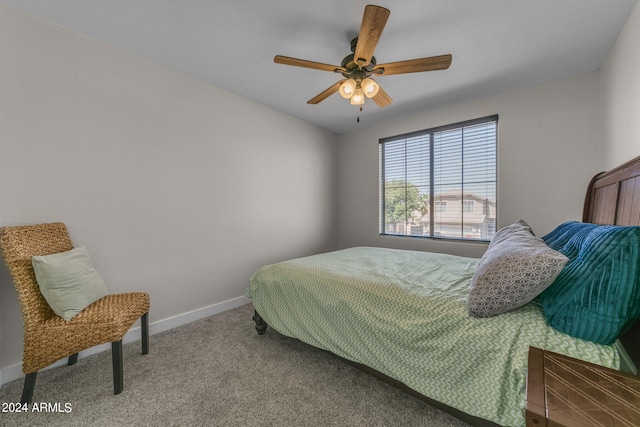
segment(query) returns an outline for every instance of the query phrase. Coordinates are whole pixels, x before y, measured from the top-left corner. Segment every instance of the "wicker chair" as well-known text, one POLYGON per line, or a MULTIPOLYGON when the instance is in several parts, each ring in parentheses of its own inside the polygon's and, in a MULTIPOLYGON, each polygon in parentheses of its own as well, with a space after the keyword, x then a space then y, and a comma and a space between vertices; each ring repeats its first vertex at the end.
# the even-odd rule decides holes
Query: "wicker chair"
POLYGON ((112 342, 112 353, 114 388, 114 394, 119 394, 123 389, 122 337, 136 320, 141 317, 142 343, 142 354, 148 354, 148 313, 150 302, 148 294, 141 292, 108 295, 90 305, 67 322, 61 317, 54 313, 40 292, 32 266, 32 255, 47 255, 74 249, 65 224, 59 223, 51 223, 28 226, 6 227, 0 228, 0 246, 7 266, 16 288, 23 316, 24 332, 23 371, 26 375, 21 402, 26 403, 31 402, 35 385, 37 372, 60 359, 68 357, 68 364, 72 366, 77 360, 79 351, 108 342, 112 342))

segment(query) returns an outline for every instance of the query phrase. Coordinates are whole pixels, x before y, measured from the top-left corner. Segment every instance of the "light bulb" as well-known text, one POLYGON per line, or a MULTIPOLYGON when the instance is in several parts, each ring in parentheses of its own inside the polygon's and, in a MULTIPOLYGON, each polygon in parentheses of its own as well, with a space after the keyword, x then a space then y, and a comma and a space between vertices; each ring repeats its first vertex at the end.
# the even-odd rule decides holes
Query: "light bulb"
POLYGON ((364 93, 361 87, 359 85, 355 90, 353 95, 350 100, 351 105, 360 105, 364 104, 364 93))
POLYGON ((356 81, 353 79, 348 79, 340 86, 339 91, 340 94, 343 98, 348 99, 352 97, 353 96, 356 89, 356 81))
POLYGON ((365 78, 361 83, 361 86, 364 92, 364 95, 370 98, 374 97, 378 92, 379 90, 379 86, 373 79, 369 78, 365 78))

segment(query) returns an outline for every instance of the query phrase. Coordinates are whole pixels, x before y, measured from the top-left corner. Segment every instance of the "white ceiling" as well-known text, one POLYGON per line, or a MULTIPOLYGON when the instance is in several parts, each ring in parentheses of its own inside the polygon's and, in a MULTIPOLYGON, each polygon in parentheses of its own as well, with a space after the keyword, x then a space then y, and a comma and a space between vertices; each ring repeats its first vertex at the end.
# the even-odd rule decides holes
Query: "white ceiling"
POLYGON ((637 0, 376 0, 145 0, 1 0, 25 11, 159 63, 337 133, 344 133, 416 111, 521 88, 596 70, 600 67, 637 0), (449 70, 379 77, 378 81, 395 102, 381 110, 371 100, 367 101, 357 123, 358 109, 336 94, 317 105, 307 105, 307 101, 341 78, 340 74, 275 64, 272 58, 277 54, 337 65, 350 51, 350 40, 357 35, 365 6, 371 3, 391 9, 391 14, 375 52, 378 64, 450 53, 454 58, 449 70))

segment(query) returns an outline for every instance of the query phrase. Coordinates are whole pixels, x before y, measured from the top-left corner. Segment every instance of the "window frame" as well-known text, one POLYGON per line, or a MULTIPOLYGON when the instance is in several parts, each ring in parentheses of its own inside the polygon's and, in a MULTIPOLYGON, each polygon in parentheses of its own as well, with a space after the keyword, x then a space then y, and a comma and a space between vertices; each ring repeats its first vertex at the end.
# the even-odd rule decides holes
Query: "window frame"
MULTIPOLYGON (((491 219, 494 226, 498 223, 498 177, 499 173, 498 168, 499 161, 498 156, 498 114, 454 123, 379 139, 379 235, 386 236, 448 240, 485 243, 490 241, 491 236, 484 238, 475 238, 465 237, 463 232, 464 220, 460 220, 461 237, 443 235, 433 228, 437 223, 434 218, 436 201, 434 195, 435 182, 434 177, 434 135, 441 132, 487 123, 495 122, 495 141, 494 145, 495 153, 495 215, 491 219), (389 232, 385 228, 386 223, 385 214, 385 198, 386 190, 384 145, 388 142, 394 142, 424 136, 429 137, 429 213, 429 235, 417 235, 402 233, 389 232)), ((460 195, 461 213, 461 218, 464 218, 464 203, 467 199, 463 190, 460 195)), ((406 165, 409 160, 405 159, 405 173, 407 170, 406 165)), ((465 184, 463 179, 462 184, 463 189, 465 184)))

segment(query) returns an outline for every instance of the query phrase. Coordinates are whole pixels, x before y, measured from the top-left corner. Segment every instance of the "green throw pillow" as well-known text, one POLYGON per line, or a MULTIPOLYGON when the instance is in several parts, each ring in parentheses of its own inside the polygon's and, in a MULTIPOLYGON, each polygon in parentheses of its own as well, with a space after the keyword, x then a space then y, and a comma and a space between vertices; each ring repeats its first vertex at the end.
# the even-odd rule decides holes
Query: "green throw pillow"
POLYGON ((599 226, 591 224, 574 223, 561 225, 565 232, 553 232, 542 239, 550 241, 558 240, 558 250, 568 257, 569 261, 553 283, 540 296, 545 316, 553 327, 572 336, 602 344, 612 344, 625 329, 640 317, 640 227, 628 226, 599 226), (560 234, 567 234, 566 238, 556 239, 560 234))
POLYGON ((83 247, 78 247, 69 251, 43 256, 32 256, 32 263, 37 281, 41 292, 47 302, 55 313, 68 321, 90 304, 107 295, 107 290, 103 281, 93 266, 87 249, 83 247))

